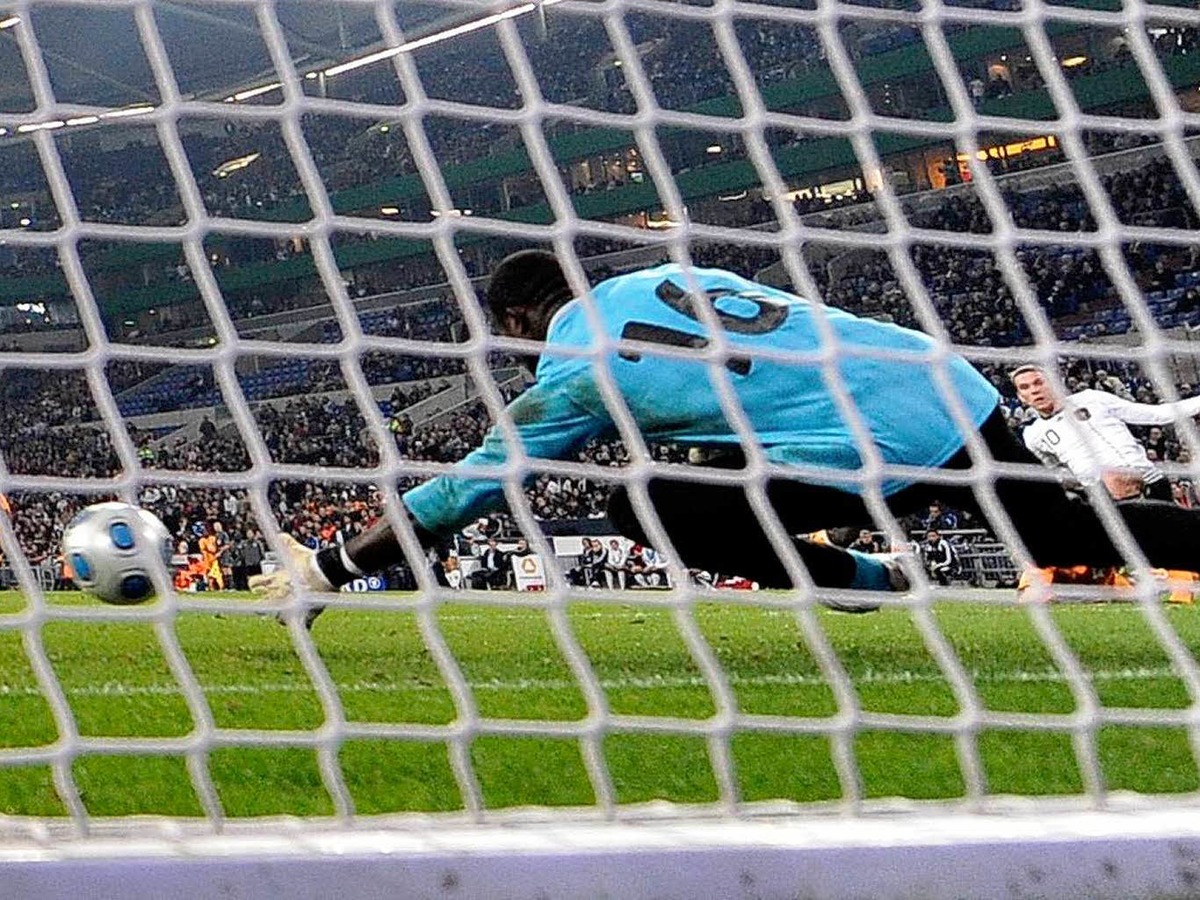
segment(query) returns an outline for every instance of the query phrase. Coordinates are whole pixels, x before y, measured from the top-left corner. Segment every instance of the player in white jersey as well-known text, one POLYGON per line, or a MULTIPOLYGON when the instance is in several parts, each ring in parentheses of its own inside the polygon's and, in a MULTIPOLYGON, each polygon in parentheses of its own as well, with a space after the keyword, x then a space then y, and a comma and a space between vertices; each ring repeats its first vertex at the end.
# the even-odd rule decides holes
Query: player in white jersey
POLYGON ((1037 418, 1024 429, 1023 438, 1027 447, 1047 465, 1068 470, 1078 483, 1085 486, 1102 482, 1116 501, 1144 497, 1171 502, 1170 484, 1162 470, 1149 459, 1145 449, 1129 430, 1129 425, 1172 425, 1178 418, 1200 416, 1200 397, 1185 399, 1176 404, 1146 404, 1133 402, 1104 391, 1086 389, 1065 397, 1057 392, 1044 369, 1035 365, 1025 365, 1009 374, 1021 402, 1037 412, 1037 418))

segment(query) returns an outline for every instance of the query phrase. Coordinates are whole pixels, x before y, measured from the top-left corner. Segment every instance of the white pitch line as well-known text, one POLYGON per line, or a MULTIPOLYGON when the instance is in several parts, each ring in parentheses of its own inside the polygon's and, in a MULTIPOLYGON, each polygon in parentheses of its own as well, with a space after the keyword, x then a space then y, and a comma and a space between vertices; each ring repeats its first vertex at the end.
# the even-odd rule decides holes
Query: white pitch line
MULTIPOLYGON (((180 696, 185 692, 176 684, 129 685, 118 681, 105 684, 64 688, 66 695, 80 698, 97 697, 180 696)), ((629 676, 599 681, 605 690, 707 688, 707 682, 700 676, 629 676)), ((202 690, 209 695, 255 695, 313 693, 315 689, 307 682, 203 685, 202 690)), ((516 692, 532 690, 567 690, 577 688, 579 683, 568 679, 497 679, 467 683, 473 691, 516 692)), ((334 684, 341 693, 413 693, 450 690, 444 683, 357 681, 334 684)), ((988 673, 976 672, 970 674, 975 684, 1029 683, 1067 683, 1070 679, 1058 670, 1048 670, 988 673)), ((824 686, 829 682, 817 675, 785 675, 727 676, 731 686, 761 687, 780 686, 824 686)), ((947 679, 941 674, 921 672, 868 672, 852 677, 854 684, 888 685, 943 682, 947 679)), ((1089 681, 1116 681, 1179 677, 1170 667, 1093 671, 1084 674, 1089 681)), ((0 685, 0 697, 29 697, 42 695, 36 686, 0 685)))

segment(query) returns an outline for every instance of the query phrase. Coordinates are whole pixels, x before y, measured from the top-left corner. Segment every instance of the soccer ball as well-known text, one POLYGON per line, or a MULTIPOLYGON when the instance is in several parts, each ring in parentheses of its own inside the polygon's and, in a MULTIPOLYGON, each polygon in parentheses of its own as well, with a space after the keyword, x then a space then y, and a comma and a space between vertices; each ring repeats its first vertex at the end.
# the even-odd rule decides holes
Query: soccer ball
POLYGON ((156 516, 147 510, 122 502, 104 502, 87 507, 72 520, 64 532, 62 546, 64 558, 74 572, 74 582, 84 591, 107 603, 122 605, 137 604, 149 599, 155 593, 151 574, 160 559, 165 566, 171 558, 171 541, 169 531, 156 516))

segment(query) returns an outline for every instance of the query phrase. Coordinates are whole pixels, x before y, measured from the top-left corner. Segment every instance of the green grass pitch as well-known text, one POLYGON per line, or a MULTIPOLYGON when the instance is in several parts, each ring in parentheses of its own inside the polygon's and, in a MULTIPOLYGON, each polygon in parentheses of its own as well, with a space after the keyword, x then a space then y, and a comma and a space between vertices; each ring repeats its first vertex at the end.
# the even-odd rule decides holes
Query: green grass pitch
MULTIPOLYGON (((179 737, 192 732, 191 718, 150 624, 52 621, 41 628, 42 641, 83 736, 179 737)), ((203 689, 217 726, 224 729, 313 730, 324 722, 321 704, 287 632, 267 616, 188 612, 177 618, 174 631, 203 689)), ((456 719, 454 702, 419 631, 416 615, 400 600, 393 611, 332 610, 318 621, 312 636, 351 722, 445 726, 456 719)), ((437 618, 483 718, 579 722, 587 705, 540 609, 443 604, 437 618)), ((569 611, 570 626, 597 674, 612 714, 704 721, 715 714, 714 701, 669 609, 577 603, 569 611)), ((790 611, 708 601, 695 607, 694 620, 730 679, 740 713, 812 721, 836 714, 837 704, 790 611)), ((1039 638, 1025 608, 954 603, 937 606, 933 614, 989 710, 1067 715, 1077 708, 1069 685, 1039 638)), ((819 611, 819 623, 846 670, 863 712, 951 718, 961 710, 908 610, 890 609, 859 617, 819 611)), ((1190 698, 1138 607, 1113 605, 1063 605, 1050 612, 1106 708, 1186 709, 1190 698)), ((463 807, 445 741, 357 739, 342 744, 338 759, 357 812, 450 811, 463 807)), ((48 765, 15 765, 8 750, 52 746, 59 738, 50 707, 40 692, 17 629, 0 628, 0 815, 63 816, 48 765)), ((471 741, 469 754, 486 807, 586 805, 596 802, 577 739, 484 735, 471 741)), ((331 814, 334 810, 312 749, 235 746, 214 750, 207 759, 213 781, 228 816, 331 814)), ((603 755, 619 802, 710 802, 719 795, 706 744, 699 736, 612 730, 603 740, 603 755)), ((750 730, 737 731, 730 743, 737 785, 744 800, 830 801, 842 796, 828 739, 820 734, 750 730)), ((852 744, 864 796, 924 799, 962 797, 965 781, 950 735, 874 727, 858 730, 852 744)), ((181 757, 90 754, 77 757, 72 770, 90 815, 203 814, 181 757)), ((996 729, 980 732, 977 741, 990 793, 1067 796, 1083 791, 1083 778, 1068 732, 996 729)), ((1151 793, 1195 792, 1200 781, 1184 729, 1151 725, 1100 727, 1096 745, 1107 788, 1151 793)), ((1200 649, 1200 608, 1168 607, 1165 615, 1193 655, 1200 649)), ((0 616, 24 609, 20 595, 0 593, 0 616)), ((52 603, 93 603, 74 595, 54 595, 52 603)))

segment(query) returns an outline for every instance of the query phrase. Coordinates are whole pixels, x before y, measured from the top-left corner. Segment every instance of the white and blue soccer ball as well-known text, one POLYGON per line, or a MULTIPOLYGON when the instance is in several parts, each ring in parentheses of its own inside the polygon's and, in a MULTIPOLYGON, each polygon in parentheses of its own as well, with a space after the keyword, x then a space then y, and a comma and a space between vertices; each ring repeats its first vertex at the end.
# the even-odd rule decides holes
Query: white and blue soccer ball
POLYGON ((76 585, 86 592, 107 603, 125 605, 141 603, 154 596, 153 573, 157 567, 168 564, 172 553, 170 534, 164 524, 150 511, 122 502, 105 502, 86 507, 68 525, 63 536, 62 547, 64 559, 71 567, 76 585))

